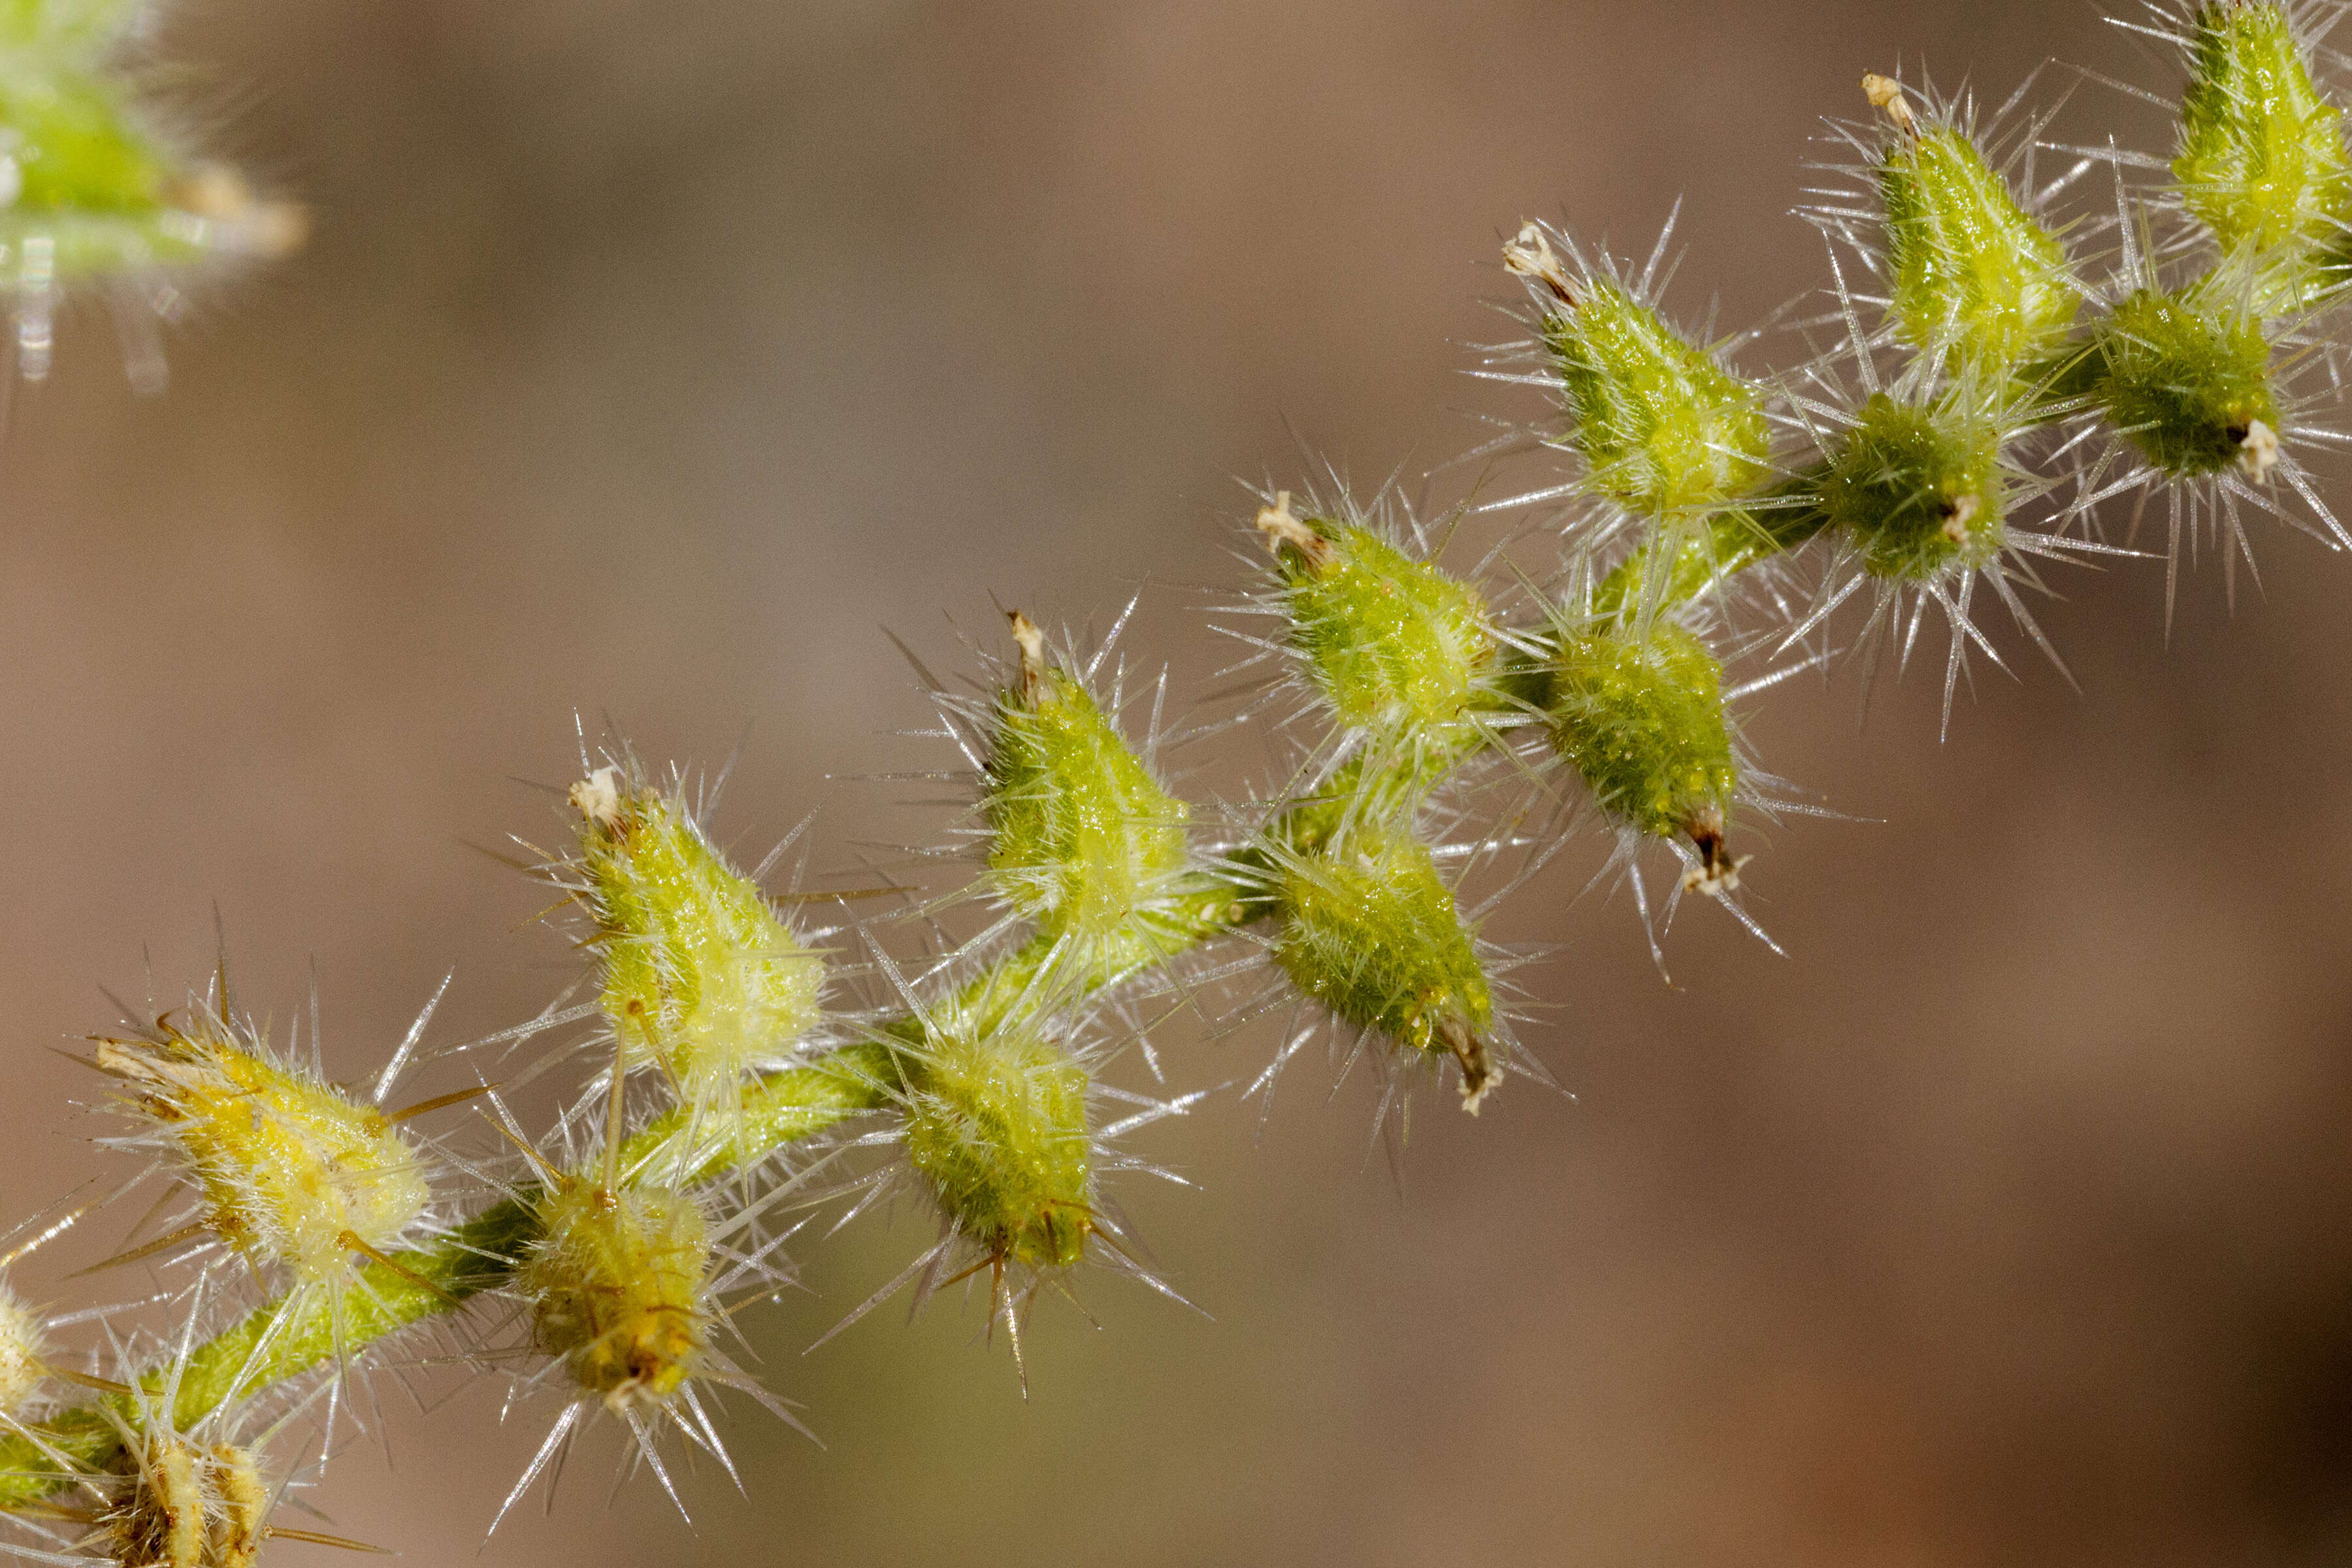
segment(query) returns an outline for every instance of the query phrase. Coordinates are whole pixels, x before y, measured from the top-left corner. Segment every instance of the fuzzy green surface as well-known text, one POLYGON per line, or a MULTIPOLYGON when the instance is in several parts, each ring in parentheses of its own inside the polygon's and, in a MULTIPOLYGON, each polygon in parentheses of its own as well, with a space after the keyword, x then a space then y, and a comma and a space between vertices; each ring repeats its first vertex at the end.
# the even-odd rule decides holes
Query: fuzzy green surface
POLYGON ((2188 209, 2209 227, 2225 251, 2290 249, 2300 254, 2335 238, 2352 206, 2352 163, 2347 163, 2341 113, 2316 89, 2284 5, 2226 1, 2199 5, 2188 26, 2189 79, 2182 99, 2174 174, 2188 209))
POLYGON ((515 1272, 515 1287, 530 1301, 536 1348, 562 1361, 577 1390, 604 1399, 667 1398, 689 1378, 704 1348, 707 1320, 701 1297, 712 1254, 701 1208, 684 1193, 625 1184, 614 1192, 589 1179, 572 1177, 560 1180, 535 1206, 540 1233, 515 1272))
POLYGON ((1454 725, 1482 700, 1481 680, 1493 666, 1496 648, 1483 598, 1473 587, 1398 549, 1365 528, 1316 520, 1308 523, 1328 548, 1315 560, 1290 543, 1279 554, 1293 645, 1304 655, 1341 723, 1393 736, 1434 734, 1454 725))
POLYGON ((1010 904, 1056 931, 1087 943, 1112 937, 1149 915, 1179 886, 1188 867, 1187 805, 1164 790, 1080 682, 1058 668, 1041 673, 1032 697, 1012 690, 1001 698, 983 784, 982 809, 992 837, 988 862, 996 889, 1010 904))
POLYGON ((904 1143, 909 1161, 958 1232, 996 1258, 1040 1267, 1062 1267, 1079 1261, 1091 1226, 1092 1162, 1087 1110, 1088 1074, 1057 1045, 1013 1026, 985 1035, 934 1036, 927 1048, 910 1060, 902 1110, 904 1143))
POLYGON ((1986 163, 1974 144, 1958 131, 1948 128, 1897 141, 1880 164, 1878 182, 1885 216, 1887 262, 1892 311, 1913 345, 2002 372, 2052 347, 2072 324, 2081 302, 2061 241, 2020 207, 2007 182, 1986 163))
POLYGON ((1561 637, 1552 670, 1549 713, 1553 747, 1582 776, 1597 802, 1613 817, 1653 836, 1669 837, 1686 833, 1709 812, 1727 817, 1738 781, 1722 697, 1720 666, 1694 633, 1662 621, 1643 633, 1602 627, 1561 637))
POLYGON ((1954 563, 1977 563, 1997 552, 2000 538, 2000 424, 1951 400, 1927 405, 1900 403, 1884 394, 1874 394, 1839 443, 1820 477, 1820 506, 1831 525, 1843 529, 1860 552, 1866 570, 1878 577, 1914 580, 1930 577, 1954 563))
POLYGON ((2109 421, 2157 468, 2174 479, 2217 473, 2241 462, 2252 421, 2261 420, 2276 434, 2283 425, 2270 375, 2269 351, 2258 317, 2212 303, 2192 289, 2178 295, 2142 289, 2126 299, 2099 330, 2086 370, 2094 395, 2109 421))
POLYGON ((589 883, 604 982, 603 1003, 631 1066, 658 1064, 689 1102, 714 1102, 731 1098, 749 1071, 781 1061, 818 1019, 823 961, 797 942, 758 887, 727 863, 677 802, 654 790, 640 790, 625 796, 613 821, 583 823, 582 866, 589 883))
POLYGON ((22 184, 14 209, 23 212, 152 213, 163 207, 164 188, 173 173, 171 161, 136 127, 121 91, 104 78, 74 72, 31 73, 0 68, 0 127, 10 133, 22 184))
POLYGON ((1482 1033, 1493 1018, 1491 989, 1451 890, 1439 875, 1427 846, 1405 833, 1360 823, 1333 839, 1284 853, 1276 862, 1274 887, 1278 931, 1272 956, 1295 984, 1348 1024, 1373 1030, 1390 1042, 1423 1056, 1441 1058, 1448 1052, 1441 1033, 1449 1024, 1482 1033))
POLYGON ((1592 472, 1594 487, 1641 515, 1654 518, 1725 504, 1748 493, 1768 474, 1769 433, 1758 388, 1729 374, 1706 352, 1682 339, 1654 310, 1615 285, 1596 282, 1578 304, 1547 317, 1543 331, 1576 425, 1575 439, 1592 472))

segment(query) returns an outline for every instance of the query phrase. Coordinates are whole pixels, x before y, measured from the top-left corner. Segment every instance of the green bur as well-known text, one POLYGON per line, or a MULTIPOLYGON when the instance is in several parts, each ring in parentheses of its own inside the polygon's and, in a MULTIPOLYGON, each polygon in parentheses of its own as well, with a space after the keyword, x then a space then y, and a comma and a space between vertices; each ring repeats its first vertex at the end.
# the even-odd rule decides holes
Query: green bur
POLYGON ((729 865, 677 802, 653 789, 619 790, 610 769, 575 786, 572 799, 583 813, 580 866, 588 885, 604 973, 603 1006, 620 1041, 627 1066, 658 1065, 689 1105, 731 1106, 751 1071, 783 1060, 818 1021, 824 961, 799 944, 756 884, 729 865))
POLYGON ((1363 821, 1339 827, 1341 811, 1336 805, 1297 824, 1287 849, 1270 858, 1270 879, 1278 928, 1272 956, 1295 984, 1340 1018, 1425 1059, 1454 1058, 1461 1067, 1465 1108, 1473 1111, 1503 1071, 1486 1035, 1493 1019, 1492 992, 1452 892, 1438 874, 1429 847, 1410 834, 1363 821))
POLYGON ((908 1158, 957 1231, 996 1259, 1045 1268, 1077 1263, 1093 1227, 1091 1150, 1087 1113, 1088 1074, 1060 1047, 1012 1022, 992 1033, 933 1032, 920 1052, 908 1052, 903 1135, 908 1158))
POLYGON ((1875 393, 1867 400, 1819 476, 1819 506, 1829 525, 1844 530, 1872 576, 1915 581, 1934 576, 1954 563, 1978 564, 1997 554, 2001 538, 2000 452, 2002 432, 1999 420, 1949 398, 1924 407, 1875 393))
POLYGON ((1415 560, 1364 527, 1290 516, 1287 494, 1260 514, 1259 526, 1275 542, 1294 647, 1304 656, 1339 721, 1386 741, 1443 747, 1458 740, 1467 717, 1489 703, 1488 678, 1496 663, 1496 644, 1483 599, 1475 589, 1424 562, 1415 560))
POLYGON ((1728 873, 1721 843, 1738 779, 1725 713, 1720 667, 1697 637, 1681 626, 1663 620, 1640 632, 1605 622, 1566 632, 1559 639, 1547 706, 1553 748, 1582 775, 1598 804, 1612 817, 1656 837, 1689 837, 1701 847, 1711 877, 1728 873))
POLYGON ((2119 304, 2067 374, 2068 387, 2093 397, 2109 421, 2158 469, 2172 479, 2195 478, 2242 465, 2266 474, 2282 421, 2270 374, 2269 348, 2256 315, 2212 302, 2208 292, 2193 287, 2178 294, 2139 289, 2119 304))
POLYGON ((1648 307, 1614 284, 1595 281, 1546 317, 1541 328, 1576 424, 1575 437, 1598 489, 1641 516, 1656 519, 1722 506, 1750 492, 1768 477, 1769 433, 1758 388, 1727 374, 1705 352, 1686 342, 1648 307))
MULTIPOLYGON (((1031 666, 999 700, 983 782, 982 812, 992 837, 988 864, 998 893, 1052 938, 1070 938, 1092 952, 1165 925, 1167 901, 1183 886, 1190 865, 1186 834, 1189 808, 1163 789, 1080 682, 1061 669, 1031 666)), ((1184 942, 1171 930, 1171 946, 1184 942)))
POLYGON ((569 1175, 559 1178, 536 1205, 541 1237, 528 1248, 516 1273, 516 1289, 531 1302, 533 1340, 540 1350, 562 1361, 576 1388, 617 1408, 633 1401, 668 1399, 694 1373, 706 1343, 708 1319, 702 1306, 705 1281, 713 1254, 700 1207, 686 1194, 654 1187, 605 1188, 593 1180, 569 1175))
POLYGON ((1951 355, 1958 365, 2001 375, 2054 346, 2074 321, 2081 300, 2062 243, 2019 206, 2006 181, 1987 165, 1974 144, 1957 129, 1899 134, 1878 165, 1878 184, 1885 216, 1887 268, 1892 312, 1914 347, 1951 355))
POLYGON ((2352 164, 2347 163, 2341 113, 2316 89, 2284 5, 2227 0, 2198 6, 2189 23, 2189 75, 2181 104, 2177 153, 2172 168, 2187 209, 2209 227, 2225 253, 2250 252, 2267 259, 2262 289, 2272 308, 2292 310, 2319 281, 2319 255, 2342 244, 2344 220, 2352 210, 2352 164))

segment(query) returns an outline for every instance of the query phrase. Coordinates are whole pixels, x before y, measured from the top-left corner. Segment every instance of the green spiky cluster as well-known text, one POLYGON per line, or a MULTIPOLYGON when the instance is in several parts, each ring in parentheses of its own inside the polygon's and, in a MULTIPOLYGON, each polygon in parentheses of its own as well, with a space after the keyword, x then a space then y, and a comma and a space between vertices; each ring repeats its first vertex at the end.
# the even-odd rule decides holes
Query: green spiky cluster
POLYGON ((908 1161, 956 1229, 991 1258, 1042 1268, 1064 1268, 1080 1261, 1092 1226, 1092 1161, 1087 1110, 1088 1074, 1061 1046, 1014 1027, 988 1034, 935 1033, 909 1068, 903 1103, 903 1136, 908 1161))
POLYGON ((726 862, 675 795, 624 780, 617 769, 607 769, 575 787, 572 799, 581 811, 579 879, 595 923, 594 943, 603 969, 603 1007, 621 1047, 624 1066, 658 1068, 691 1103, 712 1105, 732 1099, 750 1072, 783 1061, 819 1021, 823 960, 799 943, 759 887, 726 862))
POLYGON ((532 1340, 541 1351, 562 1361, 574 1385, 584 1394, 617 1407, 667 1399, 684 1386, 707 1346, 702 1302, 712 1255, 706 1221, 696 1201, 685 1194, 637 1184, 609 1186, 591 1176, 557 1177, 545 1191, 535 1215, 539 1235, 517 1268, 517 1287, 530 1303, 532 1340))
POLYGON ((1305 842, 1277 858, 1272 883, 1276 910, 1275 960, 1300 990, 1320 1002, 1346 1025, 1374 1033, 1404 1050, 1440 1060, 1452 1056, 1463 1070, 1465 1102, 1472 1110, 1502 1068, 1486 1039, 1494 1016, 1490 984, 1451 889, 1440 877, 1426 843, 1376 824, 1360 824, 1327 840, 1305 842))
POLYGON ((2071 276, 2063 243, 2023 210, 2008 183, 1989 167, 1974 143, 1954 127, 1898 139, 1882 156, 1876 179, 1885 214, 1887 271, 1893 312, 1915 348, 1948 351, 1966 366, 2000 374, 2049 352, 2064 337, 2080 307, 2081 290, 2071 276))
POLYGON ((1574 439, 1591 468, 1597 488, 1640 516, 1666 517, 1720 506, 1752 490, 1769 472, 1769 432, 1759 389, 1726 372, 1708 353, 1681 338, 1654 310, 1614 283, 1595 280, 1544 318, 1542 334, 1555 362, 1574 426, 1574 439))
POLYGON ((0 185, 15 189, 0 216, 0 274, 44 288, 129 272, 194 265, 222 255, 280 255, 300 243, 303 224, 298 209, 257 200, 232 169, 194 158, 162 132, 112 59, 120 32, 139 6, 116 0, 26 0, 0 14, 0 185))
POLYGON ((1150 919, 1188 869, 1187 805, 1168 794, 1100 709, 1084 683, 1059 668, 1039 667, 1000 695, 982 788, 982 808, 991 837, 988 863, 1002 898, 1049 931, 1088 943, 1116 939, 1150 919))
POLYGON ((2213 290, 2191 289, 2177 293, 2142 289, 2127 297, 2101 325, 2075 376, 2109 420, 2155 466, 2165 473, 2191 478, 2245 465, 2258 425, 2274 437, 2283 425, 2270 368, 2271 350, 2259 317, 2234 308, 2213 290))
POLYGON ((2215 0, 2198 5, 2189 22, 2189 74, 2181 102, 2177 152, 2171 167, 2185 204, 2225 252, 2281 257, 2290 275, 2283 279, 2288 303, 2305 291, 2312 279, 2294 277, 2342 238, 2347 216, 2352 215, 2352 161, 2347 161, 2340 110, 2314 85, 2305 51, 2285 10, 2280 5, 2215 0))
POLYGON ((2002 491, 1998 462, 2002 431, 1995 420, 1955 399, 1927 406, 1904 404, 1880 393, 1866 400, 1849 435, 1831 455, 1820 479, 1820 505, 1827 521, 1854 542, 1867 571, 1876 577, 1907 580, 1928 578, 1956 561, 1980 562, 1998 552, 2000 538, 2002 491))
POLYGON ((1559 637, 1546 710, 1553 745, 1586 781, 1598 803, 1614 816, 1656 837, 1720 837, 1738 785, 1738 772, 1724 715, 1720 665, 1696 635, 1673 622, 1659 621, 1642 630, 1599 624, 1559 637))
POLYGON ((1444 736, 1486 703, 1496 649, 1483 598, 1475 589, 1428 563, 1412 558, 1364 526, 1310 517, 1274 534, 1288 615, 1290 637, 1339 722, 1385 738, 1444 736))

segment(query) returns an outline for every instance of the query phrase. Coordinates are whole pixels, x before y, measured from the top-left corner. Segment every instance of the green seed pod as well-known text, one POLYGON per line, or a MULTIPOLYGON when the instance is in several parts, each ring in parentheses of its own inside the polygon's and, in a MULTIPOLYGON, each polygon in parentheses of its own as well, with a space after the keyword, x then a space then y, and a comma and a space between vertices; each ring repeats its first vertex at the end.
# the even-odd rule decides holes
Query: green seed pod
POLYGON ((540 1234, 516 1271, 516 1288, 530 1306, 534 1345, 562 1363, 579 1393, 618 1411, 635 1402, 660 1404, 700 1370, 711 1321, 703 1305, 713 1252, 703 1214, 692 1196, 657 1187, 625 1185, 616 1190, 587 1177, 558 1175, 543 1191, 536 1205, 540 1234))
POLYGON ((2270 374, 2270 353, 2258 316, 2215 302, 2210 292, 2193 289, 2177 294, 2141 289, 2122 302, 2100 329, 2078 374, 2111 424, 2157 468, 2175 479, 2213 474, 2235 467, 2257 479, 2266 479, 2278 458, 2282 419, 2270 374))
POLYGON ((1986 163, 1973 142, 1957 127, 1920 130, 1893 81, 1872 76, 1864 82, 1874 102, 1894 113, 1897 131, 1877 164, 1877 184, 1885 216, 1886 265, 1893 314, 1912 345, 2000 375, 2053 347, 2071 326, 2082 300, 2061 241, 2021 207, 2007 182, 1986 163))
POLYGON ((1188 807, 1165 791, 1098 706, 1082 681, 1046 660, 1042 637, 1026 616, 1015 612, 1011 619, 1023 653, 1018 676, 998 698, 982 784, 982 811, 992 837, 988 864, 999 896, 1052 933, 1091 944, 1127 935, 1152 922, 1189 871, 1188 807))
POLYGON ((1469 930, 1426 845, 1409 834, 1360 822, 1335 837, 1303 831, 1275 858, 1270 878, 1278 931, 1272 956, 1295 984, 1346 1024, 1370 1030, 1405 1053, 1432 1062, 1452 1058, 1459 1065, 1464 1108, 1473 1114, 1505 1070, 1492 1034, 1493 995, 1469 930))
POLYGON ((1276 551, 1295 646, 1311 668, 1317 684, 1341 723, 1394 741, 1443 744, 1486 699, 1486 682, 1496 664, 1496 642, 1483 598, 1475 589, 1391 544, 1364 526, 1295 517, 1285 491, 1255 521, 1276 551))
POLYGON ((1682 338, 1647 304, 1612 280, 1570 276, 1538 227, 1529 224, 1505 250, 1507 266, 1538 283, 1551 298, 1540 331, 1560 381, 1595 489, 1645 518, 1659 519, 1721 506, 1749 493, 1768 477, 1769 434, 1759 388, 1726 372, 1709 353, 1682 338))
POLYGON ((155 1126, 185 1163, 204 1199, 200 1226, 255 1261, 283 1261, 305 1279, 337 1279, 352 1266, 354 1252, 374 1257, 402 1246, 404 1234, 422 1216, 431 1194, 424 1163, 391 1117, 308 1072, 278 1061, 262 1043, 200 1015, 192 1032, 164 1026, 154 1039, 100 1041, 96 1065, 129 1088, 124 1108, 155 1126))
POLYGON ((1095 1225, 1092 1209, 1092 1152, 1087 1114, 1088 1072, 1061 1047, 1015 1020, 987 1033, 950 1029, 934 1032, 908 1062, 902 1106, 904 1145, 911 1165, 956 1231, 997 1263, 1056 1268, 1079 1262, 1095 1225))
POLYGON ((824 961, 799 943, 757 885, 732 868, 706 837, 679 796, 628 783, 608 766, 573 786, 570 798, 582 817, 578 873, 596 929, 593 942, 604 964, 604 1007, 619 1040, 624 1068, 658 1066, 687 1104, 713 1107, 730 1104, 749 1073, 789 1060, 795 1046, 819 1022, 824 961))
POLYGON ((1740 779, 1726 718, 1719 665, 1696 634, 1662 619, 1643 632, 1600 624, 1561 630, 1552 670, 1548 711, 1553 749, 1582 775, 1595 800, 1613 819, 1655 837, 1690 837, 1703 858, 1696 887, 1724 893, 1737 889, 1738 864, 1725 849, 1727 825, 1740 779))
POLYGON ((1874 393, 1864 404, 1821 473, 1819 504, 1830 525, 1843 530, 1870 574, 1880 578, 1916 581, 1932 577, 1953 564, 1977 565, 1997 554, 2001 543, 2000 422, 1952 398, 1920 406, 1874 393))
POLYGON ((2315 88, 2286 5, 2246 0, 2211 0, 2196 7, 2187 22, 2189 81, 2182 99, 2174 172, 2185 206, 2211 231, 2224 251, 2278 252, 2284 276, 2273 280, 2291 296, 2314 281, 2313 256, 2338 237, 2352 209, 2352 161, 2347 161, 2341 112, 2315 88))

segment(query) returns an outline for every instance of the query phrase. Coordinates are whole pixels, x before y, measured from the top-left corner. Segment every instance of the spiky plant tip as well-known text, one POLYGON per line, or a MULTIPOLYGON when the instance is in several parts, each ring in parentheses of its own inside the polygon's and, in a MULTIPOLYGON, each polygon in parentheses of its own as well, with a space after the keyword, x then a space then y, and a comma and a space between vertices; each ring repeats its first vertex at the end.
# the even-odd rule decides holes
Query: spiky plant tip
POLYGON ((1668 322, 1655 299, 1672 226, 1669 223, 1645 267, 1637 275, 1605 255, 1594 261, 1564 233, 1530 222, 1504 248, 1505 266, 1526 283, 1533 311, 1534 342, 1517 355, 1538 363, 1559 401, 1567 428, 1552 438, 1581 455, 1589 489, 1650 521, 1707 512, 1735 503, 1761 487, 1773 471, 1765 388, 1740 376, 1726 363, 1723 344, 1696 342, 1668 322))
MULTIPOLYGON (((1234 858, 1234 875, 1270 918, 1265 950, 1289 991, 1356 1040, 1340 1077, 1369 1049, 1385 1073, 1411 1067, 1451 1069, 1465 1110, 1475 1114, 1509 1069, 1513 1038, 1497 1005, 1489 970, 1492 954, 1459 906, 1454 886, 1440 871, 1435 851, 1409 820, 1351 813, 1339 800, 1318 811, 1292 813, 1269 835, 1234 858)), ((1308 1037, 1294 1028, 1254 1092, 1270 1089, 1273 1077, 1308 1037)), ((1253 1005, 1254 1010, 1276 1010, 1279 990, 1253 1005)))
POLYGON ((1008 616, 1016 656, 990 665, 984 700, 942 702, 943 715, 968 734, 970 749, 979 756, 977 831, 985 845, 987 889, 1053 956, 1048 990, 1072 982, 1086 989, 1181 952, 1202 934, 1203 880, 1191 847, 1191 808, 1170 791, 1158 771, 1165 690, 1157 682, 1140 743, 1129 739, 1120 723, 1131 700, 1123 661, 1106 667, 1110 646, 1082 660, 1066 637, 1056 647, 1026 615, 1016 610, 1008 616))
POLYGON ((577 848, 550 861, 545 875, 588 916, 587 943, 600 963, 601 1008, 621 1072, 654 1077, 674 1102, 719 1119, 732 1112, 758 1074, 792 1064, 817 1038, 824 1023, 824 956, 805 943, 755 877, 738 869, 709 838, 703 821, 710 802, 692 799, 683 773, 656 785, 627 754, 589 769, 568 790, 577 848))
POLYGON ((1310 775, 1333 771, 1361 752, 1375 752, 1433 784, 1509 721, 1500 635, 1481 588, 1438 565, 1436 558, 1462 519, 1457 514, 1426 521, 1388 487, 1365 502, 1339 486, 1328 496, 1281 490, 1265 497, 1250 526, 1270 563, 1263 590, 1232 608, 1236 619, 1225 628, 1255 651, 1228 672, 1269 668, 1279 673, 1244 718, 1264 714, 1291 724, 1309 715, 1323 720, 1330 733, 1307 763, 1310 775), (1278 631, 1255 630, 1250 621, 1279 622, 1278 631))
POLYGON ((341 1287, 363 1265, 415 1244, 435 1230, 431 1157, 403 1122, 450 1101, 448 1097, 388 1111, 377 1100, 391 1085, 391 1069, 377 1080, 378 1097, 364 1098, 325 1079, 317 1062, 278 1052, 260 1030, 200 1003, 159 1017, 142 1034, 98 1039, 93 1062, 119 1086, 111 1103, 139 1129, 102 1142, 149 1152, 184 1183, 187 1201, 173 1229, 111 1260, 119 1262, 218 1246, 261 1268, 281 1267, 301 1286, 341 1287))
POLYGON ((1100 1078, 1119 1043, 1104 1033, 1110 1007, 1076 1014, 1033 1003, 976 1010, 952 1002, 921 1011, 887 1039, 896 1068, 883 1100, 892 1125, 865 1141, 895 1151, 893 1161, 839 1185, 836 1194, 855 1200, 841 1222, 908 1188, 939 1217, 940 1238, 890 1281, 837 1322, 817 1343, 844 1331, 898 1291, 911 1287, 918 1310, 940 1291, 978 1281, 985 1285, 991 1330, 1004 1328, 1025 1395, 1029 1379, 1023 1335, 1038 1298, 1049 1291, 1076 1301, 1075 1275, 1085 1266, 1103 1267, 1189 1307, 1150 1259, 1102 1184, 1123 1171, 1182 1179, 1119 1150, 1119 1141, 1142 1127, 1191 1111, 1206 1091, 1163 1099, 1111 1089, 1100 1078))
POLYGON ((523 1140, 509 1110, 500 1102, 492 1110, 524 1163, 510 1196, 528 1216, 527 1238, 499 1293, 520 1307, 526 1340, 521 1347, 484 1343, 476 1353, 509 1373, 520 1394, 551 1394, 562 1402, 559 1412, 490 1524, 491 1531, 542 1477, 552 1489, 563 1458, 594 1415, 613 1417, 682 1515, 687 1510, 660 1448, 667 1433, 714 1457, 741 1484, 712 1415, 716 1390, 732 1388, 804 1434, 791 1408, 748 1375, 726 1349, 738 1307, 773 1294, 792 1279, 771 1218, 789 1183, 751 1193, 739 1184, 672 1185, 669 1170, 629 1158, 614 1124, 567 1120, 543 1151, 523 1140), (520 1370, 513 1362, 518 1347, 528 1356, 520 1370))

